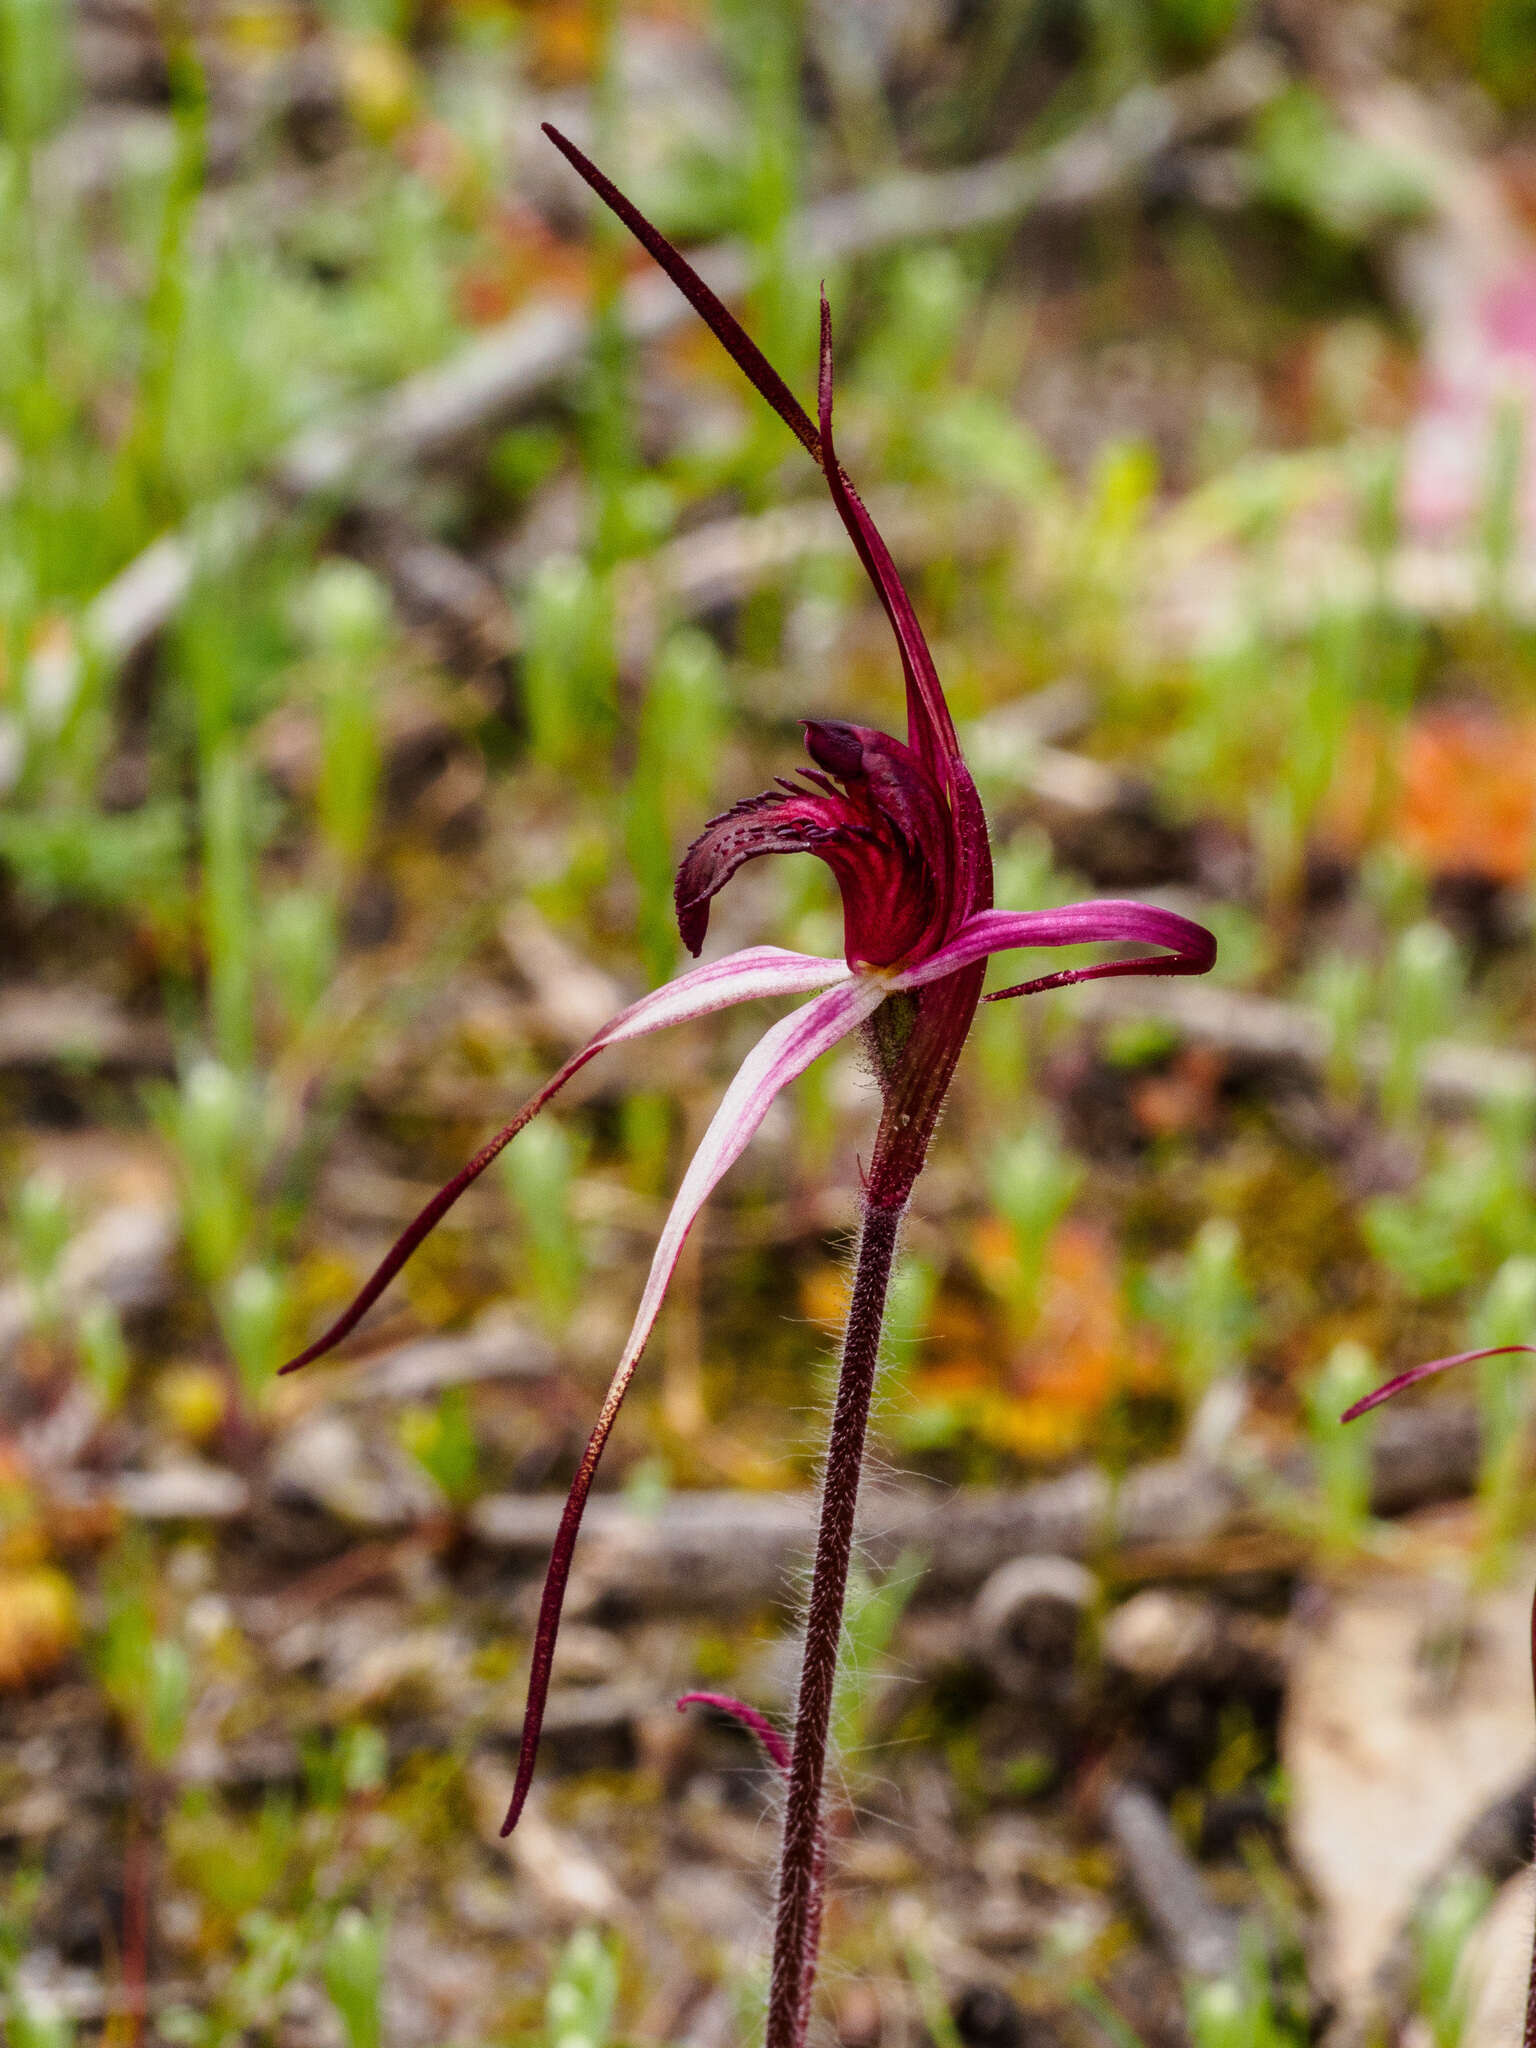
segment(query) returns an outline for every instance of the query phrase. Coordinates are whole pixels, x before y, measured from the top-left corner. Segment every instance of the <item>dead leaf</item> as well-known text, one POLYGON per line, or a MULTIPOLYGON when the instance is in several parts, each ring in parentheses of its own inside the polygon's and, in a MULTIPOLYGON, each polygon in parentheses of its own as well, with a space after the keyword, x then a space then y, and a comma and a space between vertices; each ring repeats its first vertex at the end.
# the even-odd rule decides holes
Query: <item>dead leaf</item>
POLYGON ((1430 1578, 1392 1579, 1335 1591, 1320 1622, 1296 1632, 1281 1749, 1289 1785, 1291 1845, 1323 1909, 1324 1968, 1346 2011, 1360 2008, 1375 1969, 1426 1880, 1441 1867, 1470 1820, 1526 1768, 1536 1736, 1533 1726, 1528 1593, 1513 1588, 1479 1596, 1456 1611, 1454 1589, 1430 1578), (1435 1648, 1454 1627, 1462 1642, 1460 1660, 1449 1673, 1435 1663, 1435 1648))

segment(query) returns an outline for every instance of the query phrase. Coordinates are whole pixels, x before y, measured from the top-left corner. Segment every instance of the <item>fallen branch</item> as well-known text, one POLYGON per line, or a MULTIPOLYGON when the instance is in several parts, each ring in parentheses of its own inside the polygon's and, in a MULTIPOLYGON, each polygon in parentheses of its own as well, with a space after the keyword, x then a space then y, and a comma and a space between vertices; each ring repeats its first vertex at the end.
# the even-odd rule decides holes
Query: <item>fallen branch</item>
MULTIPOLYGON (((762 513, 727 517, 691 529, 623 568, 618 580, 619 640, 624 663, 637 670, 647 665, 661 624, 682 617, 697 617, 739 601, 811 557, 843 553, 847 537, 833 507, 820 501, 795 501, 762 513)), ((870 508, 890 546, 907 561, 939 554, 962 561, 988 556, 1005 544, 1011 527, 1005 509, 995 497, 971 497, 956 505, 935 507, 932 493, 890 488, 871 495, 870 508)))
MULTIPOLYGON (((84 632, 100 658, 116 666, 142 649, 175 614, 199 572, 232 564, 258 544, 287 506, 343 498, 405 464, 431 460, 538 398, 582 360, 591 328, 587 308, 566 300, 535 303, 477 339, 444 364, 414 376, 335 423, 316 424, 296 437, 273 463, 265 489, 240 492, 195 516, 183 530, 163 536, 108 584, 87 609, 84 632)), ((910 174, 811 206, 787 236, 809 269, 923 238, 1007 224, 1027 213, 1077 208, 1121 190, 1171 146, 1254 113, 1284 86, 1283 69, 1262 46, 1246 43, 1227 52, 1204 72, 1165 87, 1136 89, 1104 119, 1049 149, 953 172, 910 174)), ((637 343, 661 338, 692 317, 665 279, 646 274, 626 285, 620 308, 626 332, 637 343)), ((713 289, 729 300, 750 283, 752 262, 744 249, 730 243, 702 251, 692 260, 713 289)))
POLYGON ((1163 1949, 1181 1977, 1209 1980, 1233 1975, 1239 1961, 1239 1930, 1236 1918, 1213 1903, 1197 1865, 1183 1847, 1158 1802, 1142 1787, 1124 1785, 1111 1788, 1102 1802, 1102 1817, 1134 1894, 1163 1949))
MULTIPOLYGON (((1080 991, 1082 1012, 1105 1023, 1130 1016, 1153 1017, 1168 1024, 1186 1038, 1229 1052, 1263 1060, 1290 1060, 1314 1069, 1323 1066, 1330 1052, 1326 1022, 1317 1013, 1301 1005, 1216 985, 1165 982, 1134 985, 1126 981, 1089 984, 1080 991)), ((1536 1061, 1522 1052, 1455 1041, 1438 1041, 1424 1050, 1422 1073, 1425 1094, 1444 1109, 1463 1110, 1536 1089, 1536 1061)), ((1359 1059, 1364 1077, 1373 1081, 1387 1070, 1390 1054, 1385 1034, 1379 1028, 1363 1033, 1359 1059)))
MULTIPOLYGON (((972 1589, 1002 1565, 1023 1555, 1140 1560, 1146 1575, 1174 1575, 1255 1527, 1255 1511, 1236 1481, 1208 1465, 1172 1459, 1141 1466, 1117 1488, 1099 1467, 1087 1467, 1019 1489, 949 1492, 913 1484, 871 1489, 862 1510, 861 1539, 866 1554, 879 1566, 913 1551, 926 1559, 925 1593, 972 1589)), ((639 1513, 620 1496, 597 1497, 589 1504, 573 1593, 589 1605, 609 1596, 636 1610, 741 1611, 783 1599, 787 1575, 803 1561, 813 1537, 815 1504, 812 1495, 700 1492, 674 1494, 655 1513, 639 1513)), ((1470 1490, 1480 1458, 1477 1417, 1471 1405, 1444 1401, 1382 1417, 1374 1447, 1373 1508, 1393 1513, 1470 1490)), ((470 1512, 469 1527, 478 1541, 531 1567, 546 1557, 563 1509, 562 1495, 484 1497, 470 1512)), ((1270 1545, 1268 1568, 1300 1566, 1307 1549, 1301 1538, 1270 1545)), ((1306 1453, 1286 1458, 1275 1476, 1299 1492, 1309 1481, 1306 1453)))
POLYGON ((0 1069, 69 1066, 118 1072, 167 1074, 175 1070, 171 1034, 157 1021, 132 1016, 103 994, 81 985, 53 987, 40 984, 19 984, 0 994, 0 1069))
POLYGON ((355 531, 342 544, 382 575, 404 620, 438 634, 454 657, 476 668, 489 667, 520 649, 522 632, 511 607, 497 580, 463 553, 410 526, 399 514, 365 506, 359 509, 355 531))

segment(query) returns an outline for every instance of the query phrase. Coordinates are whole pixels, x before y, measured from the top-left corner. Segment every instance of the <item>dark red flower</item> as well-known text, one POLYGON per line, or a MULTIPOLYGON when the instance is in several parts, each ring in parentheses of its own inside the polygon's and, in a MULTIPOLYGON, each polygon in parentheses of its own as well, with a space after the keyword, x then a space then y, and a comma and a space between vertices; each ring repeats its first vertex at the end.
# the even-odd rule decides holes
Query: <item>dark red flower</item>
POLYGON ((770 853, 812 852, 831 867, 845 911, 845 957, 834 961, 757 946, 686 972, 626 1009, 574 1056, 420 1213, 341 1317, 285 1371, 319 1358, 347 1335, 462 1192, 580 1067, 606 1047, 759 995, 819 993, 769 1029, 739 1070, 686 1171, 659 1241, 631 1331, 573 1482, 549 1566, 534 1642, 527 1709, 508 1829, 517 1821, 532 1777, 562 1603, 577 1534, 593 1477, 691 1225, 714 1186, 747 1145, 779 1091, 840 1040, 866 1027, 885 1102, 864 1195, 870 1208, 900 1209, 915 1179, 981 994, 987 957, 1014 948, 1125 940, 1168 950, 1053 972, 997 992, 993 1000, 1107 975, 1204 973, 1216 956, 1212 934, 1177 913, 1135 902, 1104 901, 1020 914, 992 909, 992 859, 980 801, 963 757, 930 652, 889 552, 837 458, 832 431, 833 373, 830 314, 823 295, 817 421, 813 421, 734 317, 681 255, 568 139, 546 125, 550 139, 657 260, 820 467, 853 545, 890 620, 905 677, 908 738, 826 719, 804 722, 811 770, 716 817, 685 854, 677 879, 677 910, 683 941, 697 955, 706 934, 710 901, 744 862, 770 853))
POLYGON ((741 801, 710 822, 689 849, 678 872, 675 895, 680 935, 696 956, 706 935, 709 902, 743 863, 768 853, 811 852, 828 864, 838 881, 844 907, 846 953, 850 966, 888 967, 934 950, 952 927, 954 878, 949 818, 943 793, 910 747, 880 731, 838 722, 803 721, 807 750, 818 767, 757 797, 741 801))

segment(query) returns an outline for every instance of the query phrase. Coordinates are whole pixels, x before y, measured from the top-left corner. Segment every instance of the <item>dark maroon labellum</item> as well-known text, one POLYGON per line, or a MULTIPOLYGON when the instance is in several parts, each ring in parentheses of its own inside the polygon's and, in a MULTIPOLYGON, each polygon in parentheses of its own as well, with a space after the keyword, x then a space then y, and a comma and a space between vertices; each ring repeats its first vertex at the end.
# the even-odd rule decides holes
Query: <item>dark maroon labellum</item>
POLYGON ((707 930, 709 903, 741 865, 764 854, 812 852, 833 870, 843 899, 848 964, 886 967, 933 950, 954 925, 952 837, 944 797, 911 748, 886 733, 841 722, 804 721, 806 747, 818 767, 761 795, 738 803, 709 823, 684 857, 675 884, 680 932, 691 953, 699 953, 707 930))

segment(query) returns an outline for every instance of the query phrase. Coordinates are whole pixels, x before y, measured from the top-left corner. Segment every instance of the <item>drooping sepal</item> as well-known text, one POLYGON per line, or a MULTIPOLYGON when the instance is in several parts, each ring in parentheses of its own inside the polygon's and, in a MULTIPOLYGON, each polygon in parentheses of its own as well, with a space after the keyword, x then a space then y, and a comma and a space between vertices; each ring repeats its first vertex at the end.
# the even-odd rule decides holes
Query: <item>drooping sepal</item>
POLYGON ((755 1134, 777 1095, 828 1050, 861 1027, 882 1000, 879 986, 854 976, 827 990, 770 1028, 740 1067, 687 1169, 661 1233, 630 1333, 572 1484, 553 1547, 535 1627, 526 1710, 512 1797, 502 1833, 511 1832, 522 1810, 533 1778, 565 1592, 586 1503, 605 1447, 657 1319, 686 1238, 706 1199, 755 1134))
POLYGON ((805 994, 847 980, 844 964, 765 946, 750 948, 688 972, 644 996, 619 1013, 568 1060, 495 1136, 433 1196, 398 1238, 347 1307, 318 1338, 280 1370, 288 1374, 330 1353, 354 1330, 422 1242, 522 1129, 588 1062, 605 1049, 677 1024, 702 1018, 725 1007, 764 996, 805 994))

